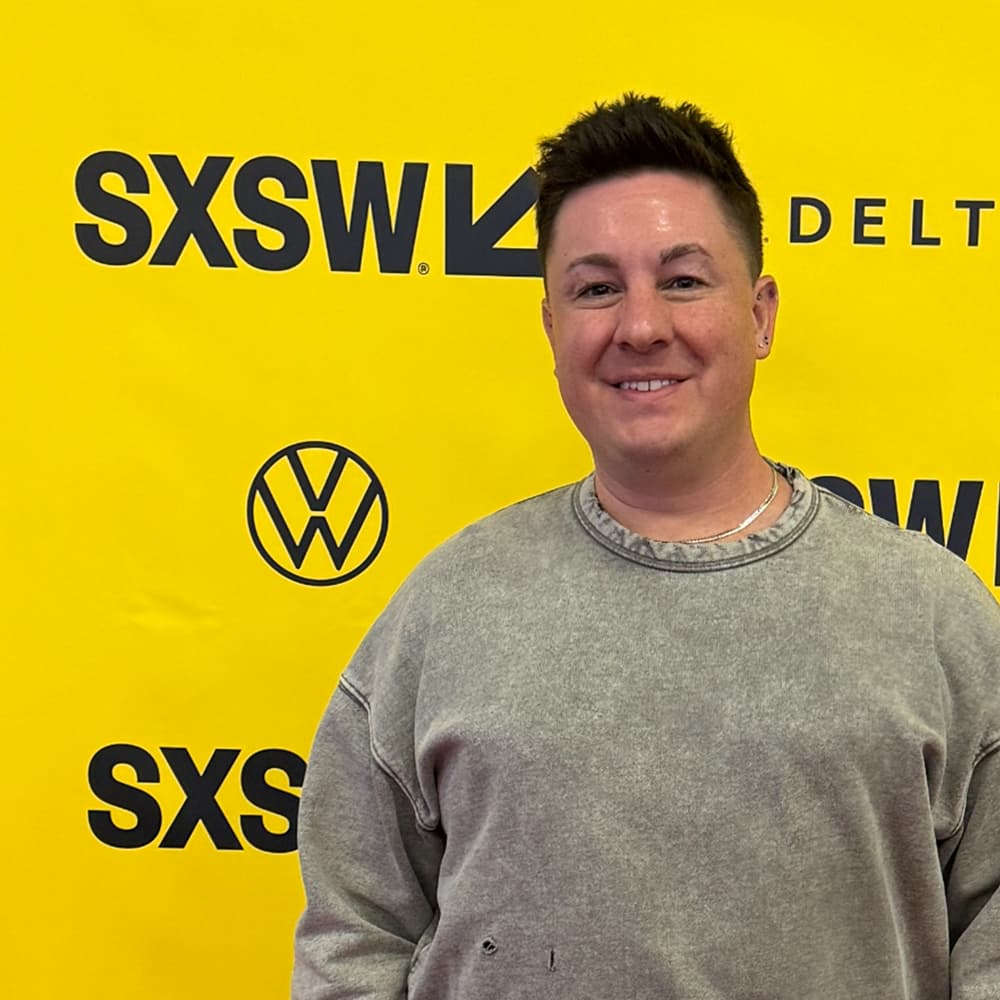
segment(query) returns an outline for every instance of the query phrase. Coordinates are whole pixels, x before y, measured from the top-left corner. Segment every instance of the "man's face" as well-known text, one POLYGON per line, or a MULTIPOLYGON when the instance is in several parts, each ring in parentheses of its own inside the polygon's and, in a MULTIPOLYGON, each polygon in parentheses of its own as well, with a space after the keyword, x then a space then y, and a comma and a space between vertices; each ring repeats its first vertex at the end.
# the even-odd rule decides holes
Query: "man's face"
POLYGON ((750 444, 749 403, 756 361, 768 355, 778 297, 773 278, 751 279, 745 251, 724 216, 712 186, 703 180, 665 171, 648 171, 591 184, 572 193, 558 210, 546 263, 547 295, 542 305, 543 322, 553 350, 560 390, 568 412, 591 447, 598 470, 654 468, 664 458, 688 456, 700 462, 750 444))

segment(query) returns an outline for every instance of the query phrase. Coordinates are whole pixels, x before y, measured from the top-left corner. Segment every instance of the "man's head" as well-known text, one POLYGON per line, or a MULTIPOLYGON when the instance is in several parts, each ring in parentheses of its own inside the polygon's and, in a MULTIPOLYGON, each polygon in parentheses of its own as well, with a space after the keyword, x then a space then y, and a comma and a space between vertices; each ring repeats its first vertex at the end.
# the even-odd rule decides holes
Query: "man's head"
POLYGON ((558 213, 567 196, 591 183, 650 170, 663 170, 706 180, 712 186, 725 216, 745 250, 751 281, 759 277, 763 266, 761 214, 757 195, 734 153, 729 130, 714 123, 695 106, 686 102, 671 108, 656 97, 627 93, 619 100, 606 104, 597 103, 593 110, 583 113, 558 135, 539 143, 540 157, 536 167, 539 183, 536 220, 543 273, 547 275, 547 258, 558 213))
POLYGON ((553 352, 560 391, 569 414, 591 447, 599 475, 623 481, 640 470, 702 467, 719 473, 747 456, 756 456, 748 408, 757 363, 771 353, 778 296, 774 278, 760 274, 760 216, 757 200, 733 154, 728 136, 690 105, 668 110, 655 98, 628 97, 589 113, 543 145, 538 223, 546 280, 541 319, 553 352))

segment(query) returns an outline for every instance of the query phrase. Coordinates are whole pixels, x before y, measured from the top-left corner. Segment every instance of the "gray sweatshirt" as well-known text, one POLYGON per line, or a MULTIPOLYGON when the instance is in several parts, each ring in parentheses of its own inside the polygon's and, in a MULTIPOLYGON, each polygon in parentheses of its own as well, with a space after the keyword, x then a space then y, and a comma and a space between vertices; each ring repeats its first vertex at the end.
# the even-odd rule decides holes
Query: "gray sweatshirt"
POLYGON ((591 479, 520 503, 467 528, 423 560, 372 628, 345 671, 316 736, 301 800, 298 838, 308 905, 296 932, 294 1000, 825 1000, 998 1000, 1000 989, 1000 613, 993 597, 960 560, 922 535, 902 531, 822 491, 793 469, 781 468, 793 486, 793 501, 775 525, 741 541, 700 545, 654 542, 631 533, 599 508, 591 479))

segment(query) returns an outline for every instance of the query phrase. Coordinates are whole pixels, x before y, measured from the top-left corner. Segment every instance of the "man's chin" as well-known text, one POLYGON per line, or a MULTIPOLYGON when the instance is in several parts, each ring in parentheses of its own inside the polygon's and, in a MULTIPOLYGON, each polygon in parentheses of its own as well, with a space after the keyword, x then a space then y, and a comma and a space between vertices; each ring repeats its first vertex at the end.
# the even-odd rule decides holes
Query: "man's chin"
POLYGON ((598 469, 605 468, 619 470, 627 470, 632 476, 653 473, 666 469, 678 461, 682 461, 689 450, 682 441, 675 438, 668 439, 661 438, 647 440, 631 440, 619 443, 614 449, 609 449, 601 455, 594 451, 595 465, 598 469))

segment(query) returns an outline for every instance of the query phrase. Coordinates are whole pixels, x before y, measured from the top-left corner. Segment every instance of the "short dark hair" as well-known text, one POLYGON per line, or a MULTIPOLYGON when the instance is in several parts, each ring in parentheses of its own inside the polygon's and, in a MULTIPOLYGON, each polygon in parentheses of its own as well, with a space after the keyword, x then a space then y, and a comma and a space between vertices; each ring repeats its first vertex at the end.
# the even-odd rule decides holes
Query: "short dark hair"
POLYGON ((538 183, 536 214, 539 252, 543 274, 555 219, 564 199, 575 190, 598 181, 652 169, 667 170, 705 179, 712 184, 718 195, 722 209, 744 245, 752 279, 758 278, 763 268, 762 219, 757 194, 734 153, 731 129, 712 120, 693 104, 665 105, 659 97, 627 93, 612 103, 596 103, 592 110, 582 113, 559 134, 539 142, 539 160, 535 167, 538 183))

